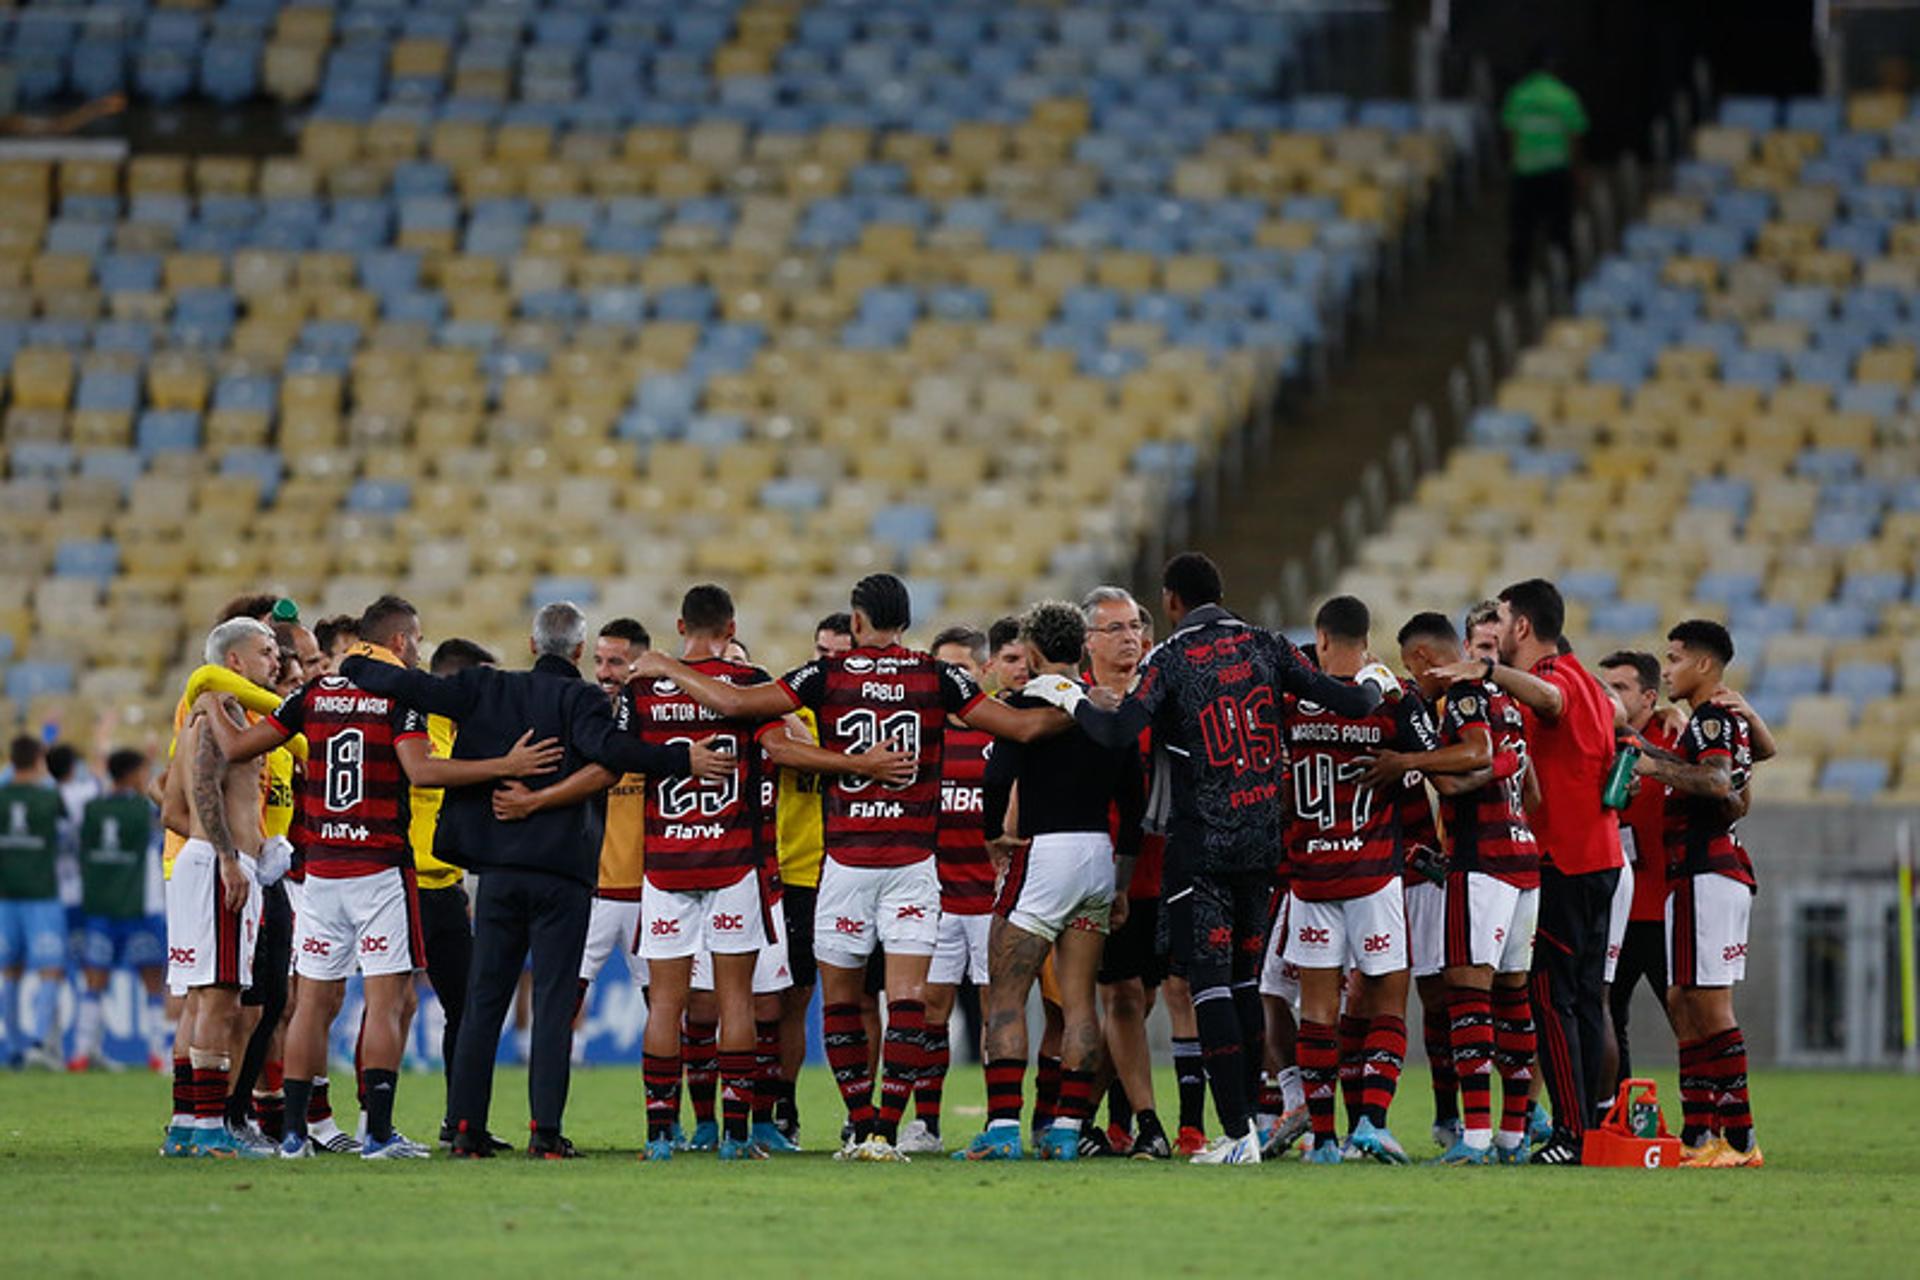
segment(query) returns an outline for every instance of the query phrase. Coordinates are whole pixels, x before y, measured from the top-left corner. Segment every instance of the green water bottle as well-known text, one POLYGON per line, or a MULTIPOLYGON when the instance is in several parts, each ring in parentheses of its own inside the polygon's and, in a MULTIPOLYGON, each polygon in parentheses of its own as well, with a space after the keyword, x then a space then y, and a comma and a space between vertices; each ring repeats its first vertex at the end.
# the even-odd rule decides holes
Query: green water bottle
POLYGON ((1658 1106, 1641 1096, 1635 1098, 1630 1105, 1630 1129, 1635 1137, 1646 1139, 1658 1137, 1659 1113, 1658 1106))
POLYGON ((1628 808, 1633 798, 1636 765, 1641 753, 1638 747, 1630 742, 1622 742, 1603 789, 1603 807, 1617 811, 1623 811, 1628 808))

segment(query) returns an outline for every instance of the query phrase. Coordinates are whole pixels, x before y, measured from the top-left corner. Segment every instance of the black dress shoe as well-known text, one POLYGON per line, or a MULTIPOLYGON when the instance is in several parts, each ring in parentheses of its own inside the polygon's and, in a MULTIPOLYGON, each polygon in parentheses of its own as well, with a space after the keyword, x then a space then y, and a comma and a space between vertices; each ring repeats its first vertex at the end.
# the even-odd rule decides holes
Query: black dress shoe
POLYGON ((567 1138, 559 1134, 545 1134, 536 1132, 530 1140, 525 1154, 530 1159, 560 1160, 581 1158, 581 1154, 567 1138))

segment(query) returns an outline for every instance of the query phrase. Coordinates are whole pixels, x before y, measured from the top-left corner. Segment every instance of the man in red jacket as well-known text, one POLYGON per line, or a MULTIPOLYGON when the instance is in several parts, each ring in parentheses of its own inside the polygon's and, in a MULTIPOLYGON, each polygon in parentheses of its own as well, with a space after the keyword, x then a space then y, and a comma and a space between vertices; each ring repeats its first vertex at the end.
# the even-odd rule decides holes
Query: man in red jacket
POLYGON ((1499 660, 1476 657, 1442 672, 1446 680, 1486 679, 1521 705, 1531 759, 1540 779, 1541 803, 1531 820, 1542 850, 1540 901, 1531 986, 1541 1059, 1554 1112, 1554 1137, 1533 1156, 1534 1164, 1580 1164, 1581 1144, 1602 1080, 1605 1027, 1604 977, 1610 908, 1623 861, 1617 816, 1600 802, 1614 754, 1614 705, 1604 686, 1570 653, 1559 652, 1566 608, 1558 589, 1542 578, 1510 585, 1499 594, 1499 660))

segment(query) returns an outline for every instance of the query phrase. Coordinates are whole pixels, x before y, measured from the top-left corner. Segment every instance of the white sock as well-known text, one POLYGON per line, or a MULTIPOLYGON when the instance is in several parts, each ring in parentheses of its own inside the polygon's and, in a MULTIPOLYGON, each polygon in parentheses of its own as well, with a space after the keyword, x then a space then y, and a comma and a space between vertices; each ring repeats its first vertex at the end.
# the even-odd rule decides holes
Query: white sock
POLYGON ((1463 1130, 1463 1142, 1467 1147, 1477 1151, 1484 1151, 1490 1148, 1492 1137, 1492 1129, 1473 1129, 1463 1130))
POLYGON ((33 1005, 33 1044, 58 1051, 60 1042, 59 1003, 61 982, 42 978, 36 987, 33 1005))
POLYGON ((1495 1140, 1500 1148, 1504 1150, 1512 1150, 1520 1147, 1524 1138, 1524 1132, 1517 1133, 1501 1130, 1495 1136, 1495 1140))
POLYGON ((1082 1126, 1080 1120, 1063 1117, 1056 1117, 1051 1123, 1051 1128, 1055 1130, 1066 1130, 1078 1133, 1082 1126))
POLYGON ((19 988, 18 980, 0 976, 0 1052, 4 1052, 12 1046, 16 1036, 16 1000, 19 988))
POLYGON ((73 1058, 82 1060, 97 1057, 101 1048, 103 1029, 100 993, 83 987, 78 1004, 73 1058))
POLYGON ((1018 1131, 1021 1122, 1017 1119, 998 1118, 989 1120, 987 1127, 989 1131, 1010 1129, 1018 1131))
POLYGON ((1279 1082, 1286 1110, 1292 1111, 1305 1105, 1304 1090, 1299 1068, 1294 1065, 1282 1069, 1279 1074, 1279 1082))

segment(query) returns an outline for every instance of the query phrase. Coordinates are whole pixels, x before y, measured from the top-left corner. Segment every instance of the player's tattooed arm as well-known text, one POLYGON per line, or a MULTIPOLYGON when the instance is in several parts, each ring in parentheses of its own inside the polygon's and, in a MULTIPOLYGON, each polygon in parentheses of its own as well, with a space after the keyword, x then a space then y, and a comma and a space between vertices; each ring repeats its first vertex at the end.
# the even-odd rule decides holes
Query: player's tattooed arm
POLYGON ((209 693, 201 694, 194 706, 206 716, 202 731, 217 738, 221 750, 228 763, 239 763, 256 758, 286 743, 291 735, 272 718, 264 718, 249 725, 240 703, 231 694, 209 693))
POLYGON ((225 782, 229 761, 210 725, 211 717, 203 717, 198 727, 194 754, 192 791, 194 806, 207 839, 223 862, 236 857, 237 852, 227 820, 225 798, 225 782))
POLYGON ((1679 792, 1722 800, 1730 799, 1734 792, 1730 758, 1724 755, 1713 755, 1696 764, 1689 764, 1665 752, 1641 754, 1635 766, 1636 775, 1650 778, 1679 792))

